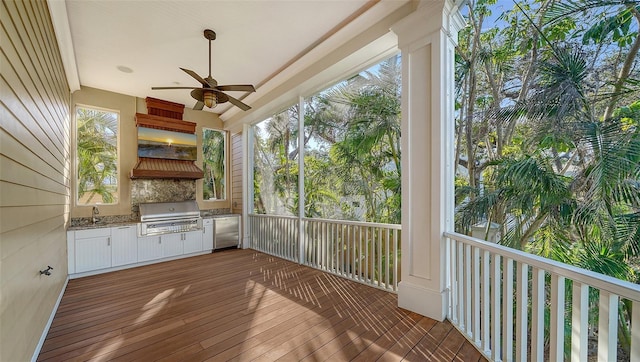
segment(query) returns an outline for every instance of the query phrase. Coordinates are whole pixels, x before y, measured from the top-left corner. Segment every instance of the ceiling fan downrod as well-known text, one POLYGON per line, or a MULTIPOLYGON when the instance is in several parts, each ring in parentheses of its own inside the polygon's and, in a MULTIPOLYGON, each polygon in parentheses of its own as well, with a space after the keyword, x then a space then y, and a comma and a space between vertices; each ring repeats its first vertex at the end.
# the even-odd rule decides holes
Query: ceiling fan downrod
POLYGON ((204 29, 204 37, 209 40, 209 71, 208 78, 211 78, 211 41, 216 39, 216 33, 212 30, 208 29, 204 29))

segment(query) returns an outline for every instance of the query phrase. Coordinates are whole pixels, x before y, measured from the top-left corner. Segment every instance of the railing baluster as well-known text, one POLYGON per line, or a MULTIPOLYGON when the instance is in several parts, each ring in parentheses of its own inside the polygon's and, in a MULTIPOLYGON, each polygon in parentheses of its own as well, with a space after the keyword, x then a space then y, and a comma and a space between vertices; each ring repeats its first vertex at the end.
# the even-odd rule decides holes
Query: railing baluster
POLYGON ((465 261, 464 265, 465 289, 464 297, 465 299, 466 333, 467 335, 471 336, 472 330, 472 306, 473 302, 471 281, 472 275, 471 250, 471 246, 465 243, 464 247, 465 261))
POLYGON ((631 319, 631 334, 630 357, 630 361, 640 361, 640 302, 634 300, 630 302, 632 302, 631 319))
POLYGON ((551 297, 550 320, 550 358, 553 360, 562 361, 564 354, 564 331, 565 309, 565 278, 554 273, 551 273, 551 297))
POLYGON ((458 324, 459 321, 458 316, 458 308, 459 300, 457 284, 458 275, 457 274, 458 269, 457 266, 457 247, 458 241, 452 239, 448 239, 449 241, 450 265, 450 287, 451 297, 450 318, 454 324, 458 324))
POLYGON ((545 296, 545 271, 534 267, 532 273, 532 297, 531 304, 532 311, 531 324, 531 361, 542 361, 544 358, 544 318, 545 296))
POLYGON ((398 256, 399 232, 397 229, 393 229, 393 252, 394 274, 394 281, 393 290, 396 291, 398 286, 399 280, 398 281, 399 275, 399 261, 398 256))
POLYGON ((588 302, 589 292, 589 286, 574 281, 572 284, 572 324, 571 347, 571 361, 574 362, 587 361, 588 343, 588 310, 589 306, 588 302))
POLYGON ((483 337, 482 339, 483 349, 487 354, 491 352, 490 323, 491 320, 490 315, 490 253, 484 250, 482 258, 482 298, 482 331, 483 337))
POLYGON ((516 354, 515 361, 527 361, 528 319, 528 283, 529 267, 527 264, 517 262, 517 279, 516 314, 516 354))
POLYGON ((457 283, 457 294, 458 300, 457 304, 458 308, 458 319, 461 329, 465 329, 465 317, 464 315, 466 302, 464 292, 464 266, 463 262, 464 254, 464 246, 462 242, 457 243, 457 283))
POLYGON ((370 244, 369 237, 369 227, 365 227, 365 273, 364 277, 366 282, 369 283, 371 282, 370 274, 369 269, 369 257, 370 253, 369 253, 371 242, 370 244))
POLYGON ((503 307, 502 322, 503 330, 502 334, 503 348, 503 361, 513 361, 513 323, 514 289, 513 285, 514 279, 514 274, 513 270, 514 266, 514 261, 510 258, 504 258, 503 265, 503 307))
POLYGON ((492 329, 491 338, 492 355, 493 360, 499 360, 501 356, 501 305, 500 294, 502 289, 501 276, 501 256, 498 254, 493 254, 493 269, 491 285, 492 291, 492 296, 491 300, 492 306, 491 325, 492 329))
POLYGON ((481 274, 480 273, 480 249, 477 247, 473 247, 473 311, 472 309, 473 317, 473 340, 476 346, 480 346, 481 339, 480 341, 481 334, 480 323, 481 319, 480 298, 481 294, 480 281, 481 274))
POLYGON ((351 253, 350 261, 351 259, 350 272, 350 276, 352 279, 357 280, 356 275, 356 249, 355 226, 351 225, 349 225, 349 241, 351 253))
POLYGON ((378 253, 377 251, 378 257, 378 271, 377 284, 380 288, 382 281, 382 273, 381 275, 382 269, 382 229, 377 227, 378 231, 378 253))
POLYGON ((389 247, 390 243, 389 238, 390 234, 389 233, 389 229, 385 229, 385 243, 384 247, 385 265, 384 273, 385 275, 385 289, 388 289, 390 280, 389 278, 390 270, 390 254, 389 247))
POLYGON ((598 343, 598 361, 602 362, 607 361, 617 361, 617 331, 618 309, 618 296, 602 290, 600 290, 599 303, 598 343))

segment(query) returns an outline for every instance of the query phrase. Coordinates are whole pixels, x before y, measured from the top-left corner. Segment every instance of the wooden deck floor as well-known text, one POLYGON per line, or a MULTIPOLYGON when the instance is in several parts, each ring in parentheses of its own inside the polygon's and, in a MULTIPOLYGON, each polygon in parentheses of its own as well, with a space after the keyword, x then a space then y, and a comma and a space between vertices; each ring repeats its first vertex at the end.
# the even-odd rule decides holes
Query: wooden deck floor
POLYGON ((38 360, 43 361, 106 361, 178 361, 228 360, 289 361, 376 361, 476 361, 485 359, 449 322, 441 323, 398 308, 396 295, 372 288, 274 257, 250 250, 229 250, 201 256, 72 280, 68 285, 38 360))

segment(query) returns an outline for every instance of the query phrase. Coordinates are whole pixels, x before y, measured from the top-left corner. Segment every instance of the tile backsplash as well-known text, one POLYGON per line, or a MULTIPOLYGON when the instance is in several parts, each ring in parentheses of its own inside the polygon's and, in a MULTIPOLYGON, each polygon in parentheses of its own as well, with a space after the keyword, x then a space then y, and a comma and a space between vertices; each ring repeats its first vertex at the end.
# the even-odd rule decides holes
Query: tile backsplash
POLYGON ((164 179, 135 179, 131 181, 131 202, 133 207, 137 207, 140 203, 161 202, 171 202, 191 200, 196 200, 196 180, 164 179))

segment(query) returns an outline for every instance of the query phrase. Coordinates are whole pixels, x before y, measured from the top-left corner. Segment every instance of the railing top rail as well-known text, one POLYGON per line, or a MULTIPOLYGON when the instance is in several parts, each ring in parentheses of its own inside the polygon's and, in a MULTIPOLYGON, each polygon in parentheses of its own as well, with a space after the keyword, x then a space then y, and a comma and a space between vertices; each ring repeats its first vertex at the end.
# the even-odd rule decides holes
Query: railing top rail
POLYGON ((598 273, 545 258, 532 254, 527 253, 501 245, 488 242, 462 234, 451 232, 445 232, 443 236, 457 240, 493 253, 508 257, 516 261, 530 265, 573 280, 617 295, 635 301, 640 301, 640 286, 636 284, 598 273))
MULTIPOLYGON (((384 228, 397 230, 401 230, 401 224, 376 223, 370 222, 364 222, 344 220, 325 219, 317 218, 302 218, 303 221, 317 222, 337 224, 370 227, 380 227, 384 228)), ((299 219, 297 216, 282 215, 266 214, 249 214, 250 217, 269 218, 299 219)))
POLYGON ((298 217, 296 216, 285 215, 267 214, 249 214, 247 215, 251 217, 266 218, 275 218, 294 219, 298 219, 298 217))
POLYGON ((401 224, 376 223, 370 222, 364 222, 344 220, 323 219, 319 218, 303 218, 304 221, 317 222, 337 224, 345 225, 349 225, 369 227, 379 227, 398 230, 401 230, 401 224))

